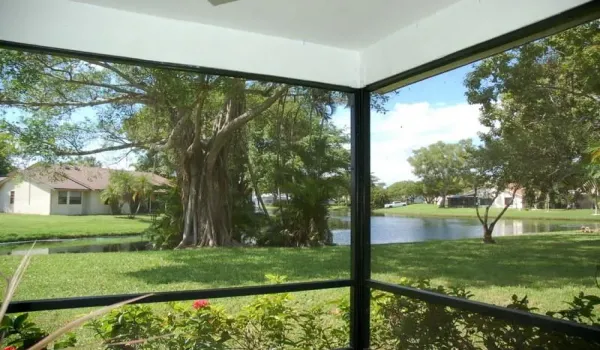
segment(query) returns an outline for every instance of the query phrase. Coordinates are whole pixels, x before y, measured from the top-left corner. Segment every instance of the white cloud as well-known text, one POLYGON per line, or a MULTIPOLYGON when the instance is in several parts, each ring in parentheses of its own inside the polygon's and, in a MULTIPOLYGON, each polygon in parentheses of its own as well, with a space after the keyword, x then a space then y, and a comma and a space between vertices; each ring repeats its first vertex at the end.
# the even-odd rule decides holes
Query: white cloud
MULTIPOLYGON (((388 185, 401 180, 415 180, 416 178, 412 173, 412 168, 406 160, 412 155, 412 151, 439 141, 451 143, 467 138, 477 139, 477 133, 486 129, 479 123, 479 106, 464 103, 453 105, 434 105, 425 102, 410 104, 396 104, 393 109, 386 114, 373 114, 371 124, 371 164, 372 172, 388 185)), ((337 126, 349 128, 349 111, 334 117, 333 121, 337 126)))

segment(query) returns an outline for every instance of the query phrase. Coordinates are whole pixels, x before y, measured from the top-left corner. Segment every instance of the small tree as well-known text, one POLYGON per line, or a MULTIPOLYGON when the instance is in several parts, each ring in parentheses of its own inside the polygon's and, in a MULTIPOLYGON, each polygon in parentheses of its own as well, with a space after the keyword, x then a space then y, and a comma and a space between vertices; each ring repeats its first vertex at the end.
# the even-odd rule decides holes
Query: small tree
MULTIPOLYGON (((132 191, 133 189, 132 202, 137 204, 136 210, 134 215, 138 214, 142 203, 150 199, 154 191, 154 187, 149 177, 145 175, 134 177, 132 191)), ((131 208, 132 213, 134 208, 131 208)))
POLYGON ((133 219, 139 211, 142 202, 151 197, 153 190, 153 186, 148 176, 136 176, 130 172, 118 170, 111 172, 108 187, 103 192, 101 196, 102 200, 109 203, 113 209, 113 213, 119 212, 120 213, 124 204, 128 204, 129 208, 128 216, 133 219))
POLYGON ((492 237, 493 231, 497 223, 513 203, 516 194, 528 181, 529 169, 524 162, 527 157, 517 149, 512 149, 508 143, 498 139, 488 139, 485 145, 473 151, 470 163, 471 170, 469 178, 473 188, 476 201, 475 209, 478 218, 483 228, 483 243, 496 243, 492 237), (490 219, 490 209, 497 198, 508 189, 511 199, 505 202, 501 211, 495 218, 490 219), (483 216, 480 211, 481 199, 487 199, 483 216))
POLYGON ((114 215, 118 215, 121 214, 122 208, 122 202, 121 200, 122 196, 118 189, 113 183, 109 183, 106 189, 102 191, 101 196, 101 200, 105 203, 109 205, 111 209, 111 213, 114 215))

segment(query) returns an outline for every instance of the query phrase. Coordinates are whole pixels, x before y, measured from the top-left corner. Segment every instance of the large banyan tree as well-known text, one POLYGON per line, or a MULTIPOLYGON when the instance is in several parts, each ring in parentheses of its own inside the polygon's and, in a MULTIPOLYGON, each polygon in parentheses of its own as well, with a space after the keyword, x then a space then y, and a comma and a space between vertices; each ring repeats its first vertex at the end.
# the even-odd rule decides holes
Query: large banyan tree
POLYGON ((0 120, 2 130, 11 134, 17 142, 20 154, 37 160, 58 161, 65 157, 90 155, 102 152, 140 149, 152 152, 167 152, 173 160, 184 213, 180 246, 196 245, 205 246, 234 245, 232 235, 231 204, 228 200, 229 180, 227 163, 236 134, 246 124, 263 113, 278 101, 288 98, 300 98, 311 95, 308 89, 293 88, 283 85, 201 74, 194 72, 136 66, 91 59, 78 59, 0 49, 0 105, 5 116, 0 120))

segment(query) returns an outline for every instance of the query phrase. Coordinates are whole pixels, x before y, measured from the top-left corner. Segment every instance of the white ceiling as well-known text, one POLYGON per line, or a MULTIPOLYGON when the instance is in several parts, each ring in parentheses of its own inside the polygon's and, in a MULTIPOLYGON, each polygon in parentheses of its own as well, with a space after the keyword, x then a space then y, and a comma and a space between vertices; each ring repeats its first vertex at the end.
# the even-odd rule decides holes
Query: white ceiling
POLYGON ((281 0, 240 0, 214 7, 206 0, 72 0, 74 1, 139 13, 235 29, 348 49, 363 49, 401 28, 443 9, 460 0, 281 0))
MULTIPOLYGON (((272 76, 358 88, 412 69, 569 10, 592 0, 242 0, 214 7, 206 0, 0 0, 0 41, 5 41, 73 51, 272 76)), ((464 63, 481 56, 463 58, 464 63)), ((444 69, 456 66, 452 61, 444 69)))

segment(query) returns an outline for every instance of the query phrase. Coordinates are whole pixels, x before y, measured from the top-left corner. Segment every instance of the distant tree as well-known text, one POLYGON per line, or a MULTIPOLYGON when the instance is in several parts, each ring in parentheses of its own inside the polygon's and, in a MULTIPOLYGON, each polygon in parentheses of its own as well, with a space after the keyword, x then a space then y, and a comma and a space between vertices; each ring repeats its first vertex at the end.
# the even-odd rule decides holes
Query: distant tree
POLYGON ((391 200, 385 187, 385 183, 383 182, 377 177, 373 174, 371 174, 371 208, 375 209, 376 208, 382 208, 391 200))
MULTIPOLYGON (((137 203, 137 204, 134 216, 138 214, 141 206, 145 202, 152 197, 154 190, 154 186, 148 176, 143 175, 141 176, 135 176, 133 186, 132 188, 133 192, 132 199, 132 203, 137 203)), ((131 208, 132 213, 134 208, 131 208)))
POLYGON ((438 191, 435 186, 429 185, 423 181, 419 181, 416 183, 420 186, 422 193, 422 194, 427 204, 435 204, 435 199, 438 195, 438 191))
POLYGON ((173 177, 177 173, 173 158, 168 153, 154 150, 140 151, 139 155, 134 166, 137 171, 149 172, 160 175, 164 177, 173 177))
POLYGON ((65 163, 72 165, 76 165, 90 167, 101 167, 104 165, 98 160, 92 156, 79 156, 72 159, 65 163))
POLYGON ((14 169, 11 159, 11 155, 13 154, 13 147, 10 141, 10 135, 4 133, 0 133, 0 175, 6 175, 14 169))
POLYGON ((137 176, 127 171, 117 170, 111 172, 108 187, 101 193, 101 199, 110 204, 114 213, 120 213, 124 204, 128 204, 129 208, 129 217, 134 218, 138 213, 143 202, 151 197, 154 187, 147 176, 137 176))
POLYGON ((468 140, 462 140, 457 143, 449 143, 439 142, 413 151, 413 155, 407 160, 413 166, 413 173, 420 178, 428 189, 436 191, 442 198, 440 207, 445 207, 446 195, 460 192, 465 186, 465 177, 468 172, 467 162, 470 156, 470 152, 473 147, 471 139, 468 140))
POLYGON ((423 185, 418 182, 408 180, 404 181, 397 182, 393 184, 386 188, 388 195, 391 200, 403 200, 412 203, 416 197, 423 195, 423 185))

